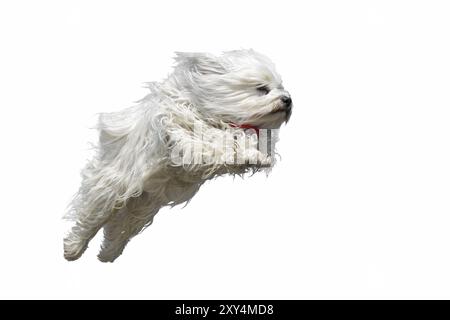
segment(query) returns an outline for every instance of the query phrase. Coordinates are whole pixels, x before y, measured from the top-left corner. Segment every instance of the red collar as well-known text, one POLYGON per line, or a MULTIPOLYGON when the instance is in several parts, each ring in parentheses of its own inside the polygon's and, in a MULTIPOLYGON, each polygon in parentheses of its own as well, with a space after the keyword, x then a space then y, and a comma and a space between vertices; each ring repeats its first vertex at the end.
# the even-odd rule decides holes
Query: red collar
POLYGON ((255 126, 248 124, 240 124, 230 123, 230 126, 236 128, 240 128, 245 130, 247 129, 251 129, 255 131, 258 137, 259 137, 259 128, 255 126))

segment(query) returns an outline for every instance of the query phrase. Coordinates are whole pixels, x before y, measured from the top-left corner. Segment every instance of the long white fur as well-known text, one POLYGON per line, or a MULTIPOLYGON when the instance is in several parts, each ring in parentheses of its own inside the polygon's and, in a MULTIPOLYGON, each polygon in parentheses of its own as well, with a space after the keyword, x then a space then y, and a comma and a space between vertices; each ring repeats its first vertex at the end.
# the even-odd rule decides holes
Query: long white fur
POLYGON ((134 106, 118 112, 101 114, 98 122, 99 140, 95 157, 82 170, 82 184, 71 205, 66 217, 74 221, 74 225, 64 240, 64 257, 69 260, 79 259, 92 238, 103 226, 104 238, 98 258, 102 261, 114 261, 122 252, 128 241, 149 225, 160 208, 169 205, 173 206, 190 200, 206 180, 224 174, 243 174, 249 171, 254 172, 264 168, 269 170, 274 160, 258 151, 256 136, 243 133, 235 124, 248 124, 263 128, 278 128, 286 119, 284 114, 271 112, 280 107, 280 97, 288 94, 282 87, 280 76, 276 73, 273 63, 266 57, 252 50, 228 51, 219 56, 203 53, 176 53, 174 72, 160 83, 154 82, 147 84, 151 92, 134 106), (234 150, 246 160, 260 165, 231 164, 226 158, 230 156, 218 149, 218 140, 235 139, 234 150), (201 147, 202 153, 213 159, 207 163, 201 163, 186 158, 197 156, 186 151, 196 144, 201 147), (176 164, 170 159, 174 147, 184 151, 182 164, 176 164), (194 132, 194 125, 199 123, 209 131, 207 137, 194 132), (261 95, 257 89, 260 85, 271 87, 270 94, 261 95))

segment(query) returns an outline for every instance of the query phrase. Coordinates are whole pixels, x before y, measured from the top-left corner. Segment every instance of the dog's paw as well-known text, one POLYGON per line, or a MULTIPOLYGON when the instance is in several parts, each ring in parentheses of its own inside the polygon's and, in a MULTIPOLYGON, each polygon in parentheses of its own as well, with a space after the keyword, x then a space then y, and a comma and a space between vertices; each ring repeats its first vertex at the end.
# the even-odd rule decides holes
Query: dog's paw
POLYGON ((73 261, 78 259, 83 253, 86 250, 88 243, 86 240, 80 239, 73 239, 73 237, 69 236, 64 239, 64 258, 69 261, 73 261))
POLYGON ((98 260, 102 262, 114 262, 122 253, 124 249, 126 242, 125 243, 119 244, 115 244, 111 243, 106 247, 102 247, 100 251, 97 256, 98 260))
POLYGON ((246 162, 246 166, 248 167, 255 168, 270 168, 274 165, 274 161, 273 157, 269 156, 266 155, 260 152, 256 153, 258 154, 252 156, 248 162, 246 162))
POLYGON ((110 262, 110 263, 114 262, 115 258, 116 257, 113 257, 100 253, 97 256, 98 260, 101 262, 105 263, 110 262))
POLYGON ((121 254, 112 254, 104 252, 101 251, 97 256, 98 260, 101 262, 105 263, 109 262, 111 263, 115 261, 118 257, 121 254))
POLYGON ((265 168, 272 167, 273 165, 273 158, 271 156, 263 155, 262 156, 259 160, 259 163, 261 167, 265 168))

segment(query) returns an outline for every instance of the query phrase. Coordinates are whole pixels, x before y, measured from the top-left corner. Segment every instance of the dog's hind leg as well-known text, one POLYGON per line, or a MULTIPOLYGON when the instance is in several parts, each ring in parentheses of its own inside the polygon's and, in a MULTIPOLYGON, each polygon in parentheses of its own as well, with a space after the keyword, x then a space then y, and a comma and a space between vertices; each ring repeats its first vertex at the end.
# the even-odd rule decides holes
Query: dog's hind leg
POLYGON ((97 190, 93 187, 86 192, 83 191, 88 188, 82 186, 81 190, 72 205, 72 210, 71 217, 73 217, 75 224, 64 239, 64 257, 70 261, 78 259, 86 249, 90 240, 95 236, 98 231, 106 222, 114 212, 114 196, 111 190, 105 188, 103 193, 97 190))
POLYGON ((64 239, 64 256, 66 260, 72 261, 78 259, 84 252, 88 246, 89 241, 95 236, 98 231, 106 222, 110 215, 109 214, 105 215, 93 215, 77 220, 75 225, 64 239))
POLYGON ((101 249, 98 255, 98 259, 103 262, 112 262, 121 255, 124 249, 132 237, 140 233, 144 228, 152 223, 154 215, 148 217, 144 219, 130 215, 130 213, 124 213, 121 215, 113 218, 104 225, 104 237, 101 249))
POLYGON ((144 229, 151 224, 155 215, 158 211, 159 207, 152 206, 147 203, 148 199, 148 195, 145 193, 138 198, 131 199, 127 206, 116 212, 104 226, 104 237, 101 249, 98 255, 99 260, 103 262, 113 262, 117 257, 121 255, 125 247, 130 240, 144 229))

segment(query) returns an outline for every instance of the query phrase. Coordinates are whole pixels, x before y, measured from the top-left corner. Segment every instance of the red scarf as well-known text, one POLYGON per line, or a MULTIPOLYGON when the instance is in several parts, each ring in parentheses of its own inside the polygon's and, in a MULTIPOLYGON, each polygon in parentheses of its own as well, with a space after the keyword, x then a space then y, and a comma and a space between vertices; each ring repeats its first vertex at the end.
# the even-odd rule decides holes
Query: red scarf
POLYGON ((230 126, 236 128, 240 128, 245 130, 247 129, 251 129, 255 131, 258 137, 259 137, 259 128, 255 126, 248 124, 240 124, 231 123, 230 126))

